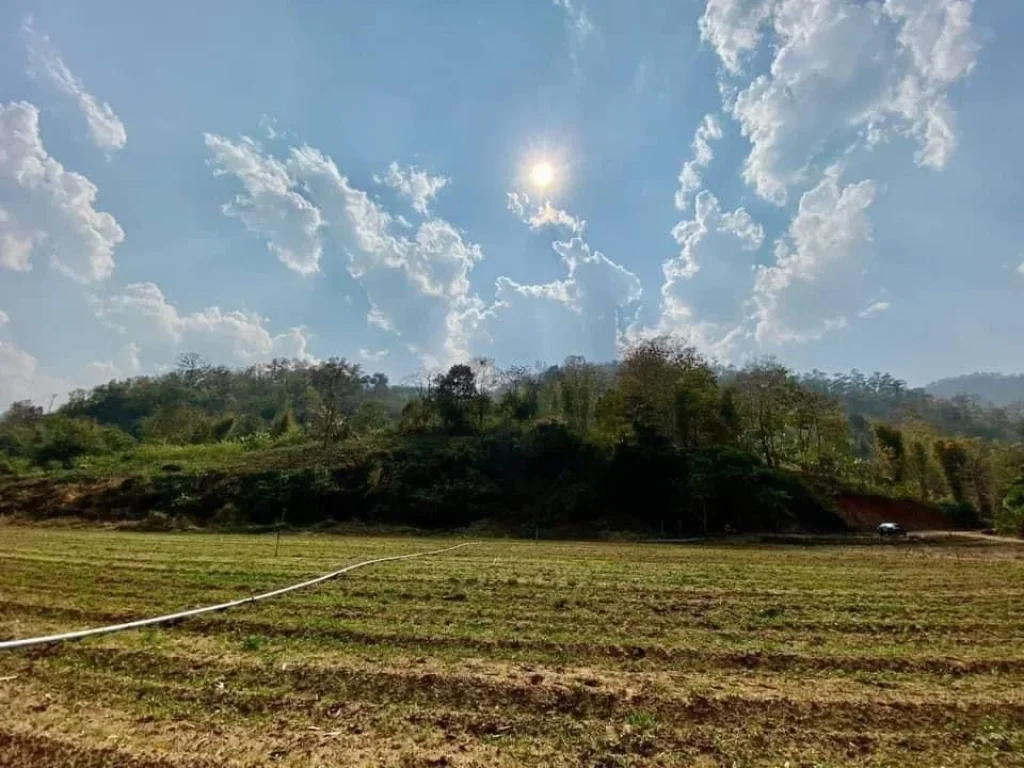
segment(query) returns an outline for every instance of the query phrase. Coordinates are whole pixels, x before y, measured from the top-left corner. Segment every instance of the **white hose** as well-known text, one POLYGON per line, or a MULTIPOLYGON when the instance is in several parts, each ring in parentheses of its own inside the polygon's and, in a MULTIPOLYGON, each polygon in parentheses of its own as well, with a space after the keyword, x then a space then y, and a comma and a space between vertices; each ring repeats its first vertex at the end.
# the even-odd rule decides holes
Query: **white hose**
POLYGON ((79 639, 174 621, 210 612, 220 611, 263 600, 317 584, 362 567, 378 563, 402 560, 445 553, 467 546, 473 542, 467 542, 451 547, 438 550, 372 559, 354 564, 319 577, 269 592, 216 605, 187 610, 172 614, 109 626, 40 637, 4 641, 0 642, 0 650, 6 650, 79 639))

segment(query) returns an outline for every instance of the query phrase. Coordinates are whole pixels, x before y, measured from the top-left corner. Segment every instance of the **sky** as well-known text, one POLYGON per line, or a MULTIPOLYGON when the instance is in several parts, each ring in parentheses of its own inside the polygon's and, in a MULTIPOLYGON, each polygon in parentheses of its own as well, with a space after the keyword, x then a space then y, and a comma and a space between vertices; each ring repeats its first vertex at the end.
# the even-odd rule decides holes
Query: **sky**
POLYGON ((236 368, 283 357, 317 360, 339 355, 396 380, 481 355, 500 365, 558 362, 571 353, 606 362, 643 338, 672 334, 728 365, 772 355, 795 369, 887 371, 916 385, 967 371, 1024 371, 1024 152, 1021 147, 1024 3, 960 0, 593 0, 302 2, 132 3, 5 0, 0 15, 0 408, 15 400, 60 401, 71 389, 168 370, 185 350, 236 368))

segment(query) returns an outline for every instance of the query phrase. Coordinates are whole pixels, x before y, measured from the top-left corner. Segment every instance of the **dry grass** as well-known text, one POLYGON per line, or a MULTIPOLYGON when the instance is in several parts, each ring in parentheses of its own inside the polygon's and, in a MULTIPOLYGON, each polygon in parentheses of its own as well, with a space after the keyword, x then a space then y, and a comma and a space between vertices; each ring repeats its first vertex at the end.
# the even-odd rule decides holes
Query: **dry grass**
MULTIPOLYGON (((981 543, 856 546, 671 546, 488 541, 440 557, 373 566, 307 592, 161 629, 129 633, 48 649, 0 654, 0 766, 489 766, 1024 766, 1024 549, 981 543)), ((0 526, 0 637, 19 637, 109 623, 243 596, 369 557, 439 548, 438 540, 288 536, 275 560, 272 537, 134 533, 0 526)))

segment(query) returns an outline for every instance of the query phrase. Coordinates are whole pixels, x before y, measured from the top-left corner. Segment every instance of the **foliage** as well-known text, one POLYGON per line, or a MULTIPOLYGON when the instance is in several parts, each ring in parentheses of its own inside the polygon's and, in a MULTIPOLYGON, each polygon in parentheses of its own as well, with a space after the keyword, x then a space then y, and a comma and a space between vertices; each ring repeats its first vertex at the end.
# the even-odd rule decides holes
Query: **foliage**
MULTIPOLYGON (((1012 498, 1024 465, 1024 447, 1013 442, 1015 412, 958 397, 946 402, 884 374, 796 375, 773 359, 752 361, 740 369, 720 368, 693 348, 670 338, 654 338, 627 349, 618 363, 598 365, 573 355, 557 366, 500 370, 484 357, 419 377, 417 386, 392 386, 383 374, 366 375, 360 366, 337 357, 317 363, 279 360, 233 372, 186 353, 172 373, 111 382, 87 392, 79 391, 55 414, 26 402, 14 403, 0 420, 0 473, 8 476, 53 469, 78 473, 158 476, 223 470, 252 475, 268 472, 260 486, 270 503, 295 507, 298 520, 337 515, 430 526, 466 525, 485 518, 532 530, 604 524, 684 533, 832 528, 836 522, 824 500, 808 488, 856 489, 948 505, 948 516, 961 524, 995 523, 1012 529, 1019 504, 1012 498), (303 495, 278 473, 332 467, 329 476, 315 475, 314 492, 303 495)), ((264 507, 240 487, 194 488, 165 498, 163 485, 148 502, 173 511, 199 497, 216 500, 192 512, 210 519, 229 504, 232 518, 262 517, 264 507)))
POLYGON ((45 466, 54 461, 64 467, 71 467, 77 457, 90 454, 104 454, 127 449, 134 441, 127 435, 115 427, 102 427, 90 421, 74 419, 59 415, 41 422, 32 447, 32 458, 37 464, 45 466))
POLYGON ((996 518, 997 529, 1000 533, 1019 536, 1024 536, 1024 474, 1022 474, 1009 489, 1004 499, 996 518))

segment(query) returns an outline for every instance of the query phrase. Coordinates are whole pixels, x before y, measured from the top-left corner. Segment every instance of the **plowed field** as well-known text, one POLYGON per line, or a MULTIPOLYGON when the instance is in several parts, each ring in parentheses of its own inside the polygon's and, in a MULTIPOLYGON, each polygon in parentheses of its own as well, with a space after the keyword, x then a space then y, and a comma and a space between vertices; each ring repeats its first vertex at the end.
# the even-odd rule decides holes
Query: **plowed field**
MULTIPOLYGON (((0 766, 425 766, 1024 766, 1024 547, 977 542, 807 546, 548 543, 489 540, 441 556, 370 566, 305 592, 176 624, 40 649, 0 652, 0 766)), ((0 526, 0 638, 24 637, 108 624, 241 597, 294 582, 367 558, 440 548, 439 539, 287 535, 275 559, 273 537, 202 534, 155 534, 0 526)))

